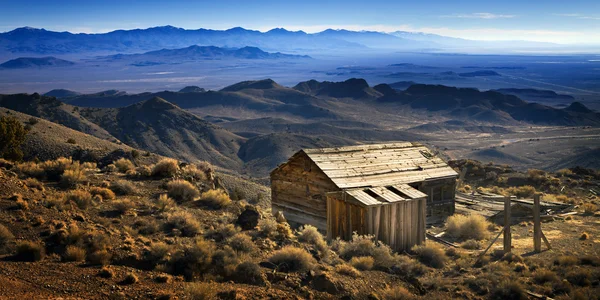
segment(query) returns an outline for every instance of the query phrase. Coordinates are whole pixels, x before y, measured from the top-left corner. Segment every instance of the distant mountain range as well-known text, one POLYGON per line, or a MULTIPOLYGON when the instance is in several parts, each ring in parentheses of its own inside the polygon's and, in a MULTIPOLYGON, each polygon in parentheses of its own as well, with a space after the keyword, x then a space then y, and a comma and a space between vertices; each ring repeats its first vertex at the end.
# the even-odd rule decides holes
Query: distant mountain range
POLYGON ((73 62, 53 57, 42 57, 38 58, 32 57, 22 57, 7 61, 1 64, 0 63, 0 68, 5 69, 20 69, 29 68, 52 67, 61 67, 74 65, 75 63, 73 62))
POLYGON ((120 54, 102 57, 98 57, 99 60, 118 61, 131 61, 131 65, 140 66, 154 65, 166 63, 179 63, 188 61, 203 60, 215 60, 232 58, 241 59, 309 59, 311 56, 303 55, 296 55, 284 54, 279 52, 275 53, 266 52, 256 47, 251 47, 247 46, 242 48, 226 48, 211 46, 200 46, 195 45, 184 48, 176 49, 165 49, 147 52, 140 54, 120 54))
POLYGON ((183 48, 192 45, 221 47, 228 48, 257 47, 270 52, 284 51, 294 53, 321 51, 358 51, 368 49, 391 49, 402 50, 433 49, 476 46, 484 44, 492 46, 510 46, 511 48, 541 46, 552 46, 552 44, 520 41, 508 43, 481 42, 427 34, 402 32, 386 33, 370 31, 328 30, 312 34, 301 31, 289 31, 282 28, 276 28, 266 32, 255 31, 237 27, 226 30, 217 30, 203 29, 191 30, 167 26, 144 29, 120 30, 98 34, 75 34, 68 32, 57 32, 28 27, 19 28, 0 34, 0 52, 42 54, 103 53, 136 53, 155 50, 183 48))

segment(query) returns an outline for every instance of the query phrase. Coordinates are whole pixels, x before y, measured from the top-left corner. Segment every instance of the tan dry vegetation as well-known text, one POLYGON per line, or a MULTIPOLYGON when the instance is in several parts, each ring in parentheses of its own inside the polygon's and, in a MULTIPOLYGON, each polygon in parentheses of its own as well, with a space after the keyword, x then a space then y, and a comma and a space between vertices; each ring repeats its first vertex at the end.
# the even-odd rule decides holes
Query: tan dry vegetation
POLYGON ((187 202, 195 200, 200 194, 197 187, 191 183, 185 180, 174 180, 167 183, 168 196, 178 201, 183 202, 187 202))

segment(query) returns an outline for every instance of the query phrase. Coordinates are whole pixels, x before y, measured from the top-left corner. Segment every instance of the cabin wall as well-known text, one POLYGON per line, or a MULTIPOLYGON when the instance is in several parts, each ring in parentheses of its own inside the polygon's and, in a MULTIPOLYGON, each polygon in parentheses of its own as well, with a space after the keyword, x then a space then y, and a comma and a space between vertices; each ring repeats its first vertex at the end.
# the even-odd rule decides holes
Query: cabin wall
POLYGON ((338 190, 337 186, 303 153, 298 153, 291 158, 286 164, 275 170, 271 174, 272 212, 282 211, 287 220, 292 223, 303 224, 310 224, 316 227, 325 233, 327 229, 327 203, 325 193, 338 190))
POLYGON ((456 185, 456 178, 448 178, 444 179, 440 179, 430 180, 413 184, 410 185, 428 195, 427 202, 427 208, 426 212, 428 217, 445 217, 454 214, 456 185))

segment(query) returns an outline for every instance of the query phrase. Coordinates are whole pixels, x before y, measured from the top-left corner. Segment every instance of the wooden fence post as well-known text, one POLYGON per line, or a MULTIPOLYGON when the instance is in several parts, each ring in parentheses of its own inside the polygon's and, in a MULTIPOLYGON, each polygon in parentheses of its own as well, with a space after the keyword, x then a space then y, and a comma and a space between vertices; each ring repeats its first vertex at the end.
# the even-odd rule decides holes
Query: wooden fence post
POLYGON ((533 213, 534 225, 534 233, 533 237, 534 241, 534 250, 537 254, 541 252, 542 234, 541 228, 540 211, 540 194, 535 194, 534 197, 533 213))
POLYGON ((510 196, 506 196, 508 197, 505 197, 504 208, 504 253, 508 253, 511 252, 511 200, 510 196))

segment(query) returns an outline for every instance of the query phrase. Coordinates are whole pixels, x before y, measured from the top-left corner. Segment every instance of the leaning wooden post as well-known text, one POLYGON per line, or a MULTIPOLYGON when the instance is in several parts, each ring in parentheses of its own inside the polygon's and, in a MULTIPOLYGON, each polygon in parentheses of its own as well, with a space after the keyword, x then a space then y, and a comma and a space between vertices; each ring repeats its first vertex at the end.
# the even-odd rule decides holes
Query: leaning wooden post
POLYGON ((534 233, 533 237, 534 241, 534 250, 537 254, 541 252, 542 234, 541 228, 540 211, 540 194, 535 194, 534 197, 533 213, 534 225, 534 233))
POLYGON ((510 228, 511 222, 511 200, 510 196, 505 197, 504 208, 504 253, 508 253, 511 252, 511 226, 510 228))

